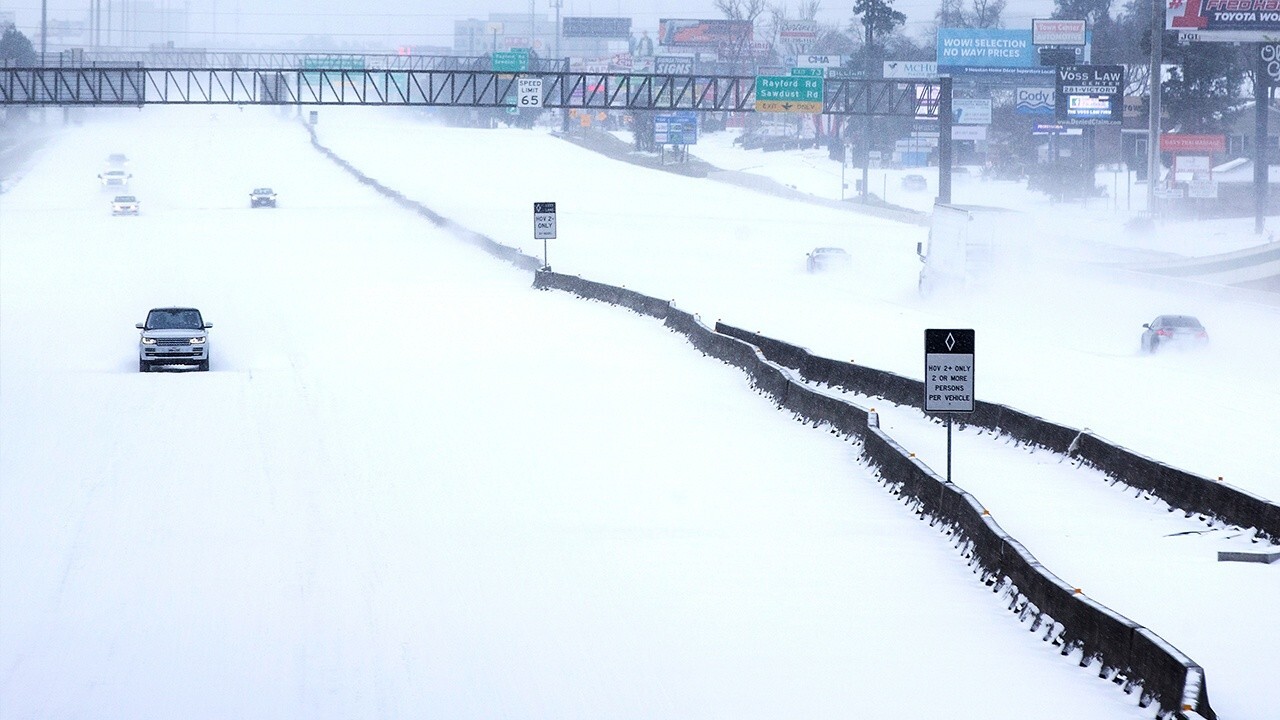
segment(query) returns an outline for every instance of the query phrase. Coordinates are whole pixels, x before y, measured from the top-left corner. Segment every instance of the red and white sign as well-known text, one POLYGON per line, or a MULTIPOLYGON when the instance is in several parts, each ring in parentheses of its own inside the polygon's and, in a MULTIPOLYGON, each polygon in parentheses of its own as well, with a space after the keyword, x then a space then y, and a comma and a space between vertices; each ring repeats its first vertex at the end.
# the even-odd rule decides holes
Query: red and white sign
POLYGON ((818 30, 818 25, 816 21, 810 20, 789 20, 780 22, 779 29, 779 38, 784 39, 811 40, 816 39, 818 30))
POLYGON ((1161 152, 1202 154, 1207 153, 1225 153, 1226 143, 1224 135, 1203 135, 1176 133, 1169 133, 1160 135, 1159 147, 1161 152))
POLYGON ((1043 19, 1032 19, 1032 45, 1059 45, 1082 46, 1086 44, 1086 28, 1087 24, 1085 20, 1043 19))

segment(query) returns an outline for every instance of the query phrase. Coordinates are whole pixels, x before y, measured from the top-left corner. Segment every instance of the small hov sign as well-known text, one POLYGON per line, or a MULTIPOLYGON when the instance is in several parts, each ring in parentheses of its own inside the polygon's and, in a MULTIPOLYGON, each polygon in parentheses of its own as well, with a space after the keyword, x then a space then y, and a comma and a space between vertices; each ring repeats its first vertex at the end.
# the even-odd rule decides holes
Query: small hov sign
POLYGON ((554 202, 534 202, 534 219, 535 239, 556 239, 556 206, 554 202))
POLYGON ((974 357, 975 331, 971 329, 925 329, 925 411, 930 412, 974 412, 974 357))
POLYGON ((542 78, 517 78, 518 98, 518 105, 522 108, 538 108, 542 106, 542 78))

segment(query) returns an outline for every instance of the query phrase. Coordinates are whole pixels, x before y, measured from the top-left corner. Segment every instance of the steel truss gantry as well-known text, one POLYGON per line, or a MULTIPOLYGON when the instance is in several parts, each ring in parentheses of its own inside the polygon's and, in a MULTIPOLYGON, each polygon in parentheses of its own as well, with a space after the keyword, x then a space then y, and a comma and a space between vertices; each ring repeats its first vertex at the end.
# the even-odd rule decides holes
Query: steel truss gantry
MULTIPOLYGON (((159 104, 244 105, 354 105, 468 107, 507 107, 517 105, 519 78, 541 78, 540 104, 545 109, 755 111, 755 77, 741 76, 655 75, 566 72, 503 73, 469 70, 362 70, 251 68, 31 67, 0 69, 0 105, 135 106, 159 104)), ((827 80, 824 87, 822 113, 846 116, 900 116, 938 119, 945 80, 827 80)))

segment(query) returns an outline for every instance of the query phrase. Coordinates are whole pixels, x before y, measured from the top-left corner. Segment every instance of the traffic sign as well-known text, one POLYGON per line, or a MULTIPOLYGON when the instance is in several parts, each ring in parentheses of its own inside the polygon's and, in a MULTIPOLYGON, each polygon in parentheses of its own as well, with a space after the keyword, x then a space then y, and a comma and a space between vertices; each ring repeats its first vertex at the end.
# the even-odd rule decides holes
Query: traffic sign
POLYGON ((821 113, 823 109, 823 98, 824 82, 822 78, 812 77, 768 76, 757 76, 755 86, 755 111, 767 112, 821 113))
POLYGON ((524 72, 528 70, 529 60, 529 53, 526 51, 513 51, 509 52, 495 52, 491 53, 491 70, 495 72, 524 72))
POLYGON ((538 108, 542 107, 542 78, 517 78, 518 100, 518 106, 521 108, 538 108))
POLYGON ((556 239, 556 204, 552 202, 534 202, 535 239, 556 239))
POLYGON ((974 357, 975 331, 971 329, 926 329, 925 334, 925 394, 924 403, 926 412, 974 412, 974 357))

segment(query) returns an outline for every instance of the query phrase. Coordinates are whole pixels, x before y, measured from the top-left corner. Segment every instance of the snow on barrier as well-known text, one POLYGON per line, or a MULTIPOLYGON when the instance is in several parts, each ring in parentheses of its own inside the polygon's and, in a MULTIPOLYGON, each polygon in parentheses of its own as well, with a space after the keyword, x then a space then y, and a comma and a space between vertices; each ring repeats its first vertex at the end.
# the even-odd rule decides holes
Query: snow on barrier
MULTIPOLYGON (((841 385, 825 378, 844 377, 851 389, 909 405, 921 401, 920 382, 889 373, 813 356, 804 349, 716 323, 715 330, 702 323, 698 316, 675 308, 671 303, 627 289, 543 270, 538 259, 464 228, 369 177, 319 143, 313 128, 308 126, 313 146, 365 184, 501 259, 534 272, 534 288, 559 290, 617 305, 663 321, 666 326, 686 337, 701 352, 745 371, 757 389, 800 420, 861 441, 863 458, 875 468, 882 483, 922 517, 945 533, 986 583, 1008 600, 1008 608, 1044 640, 1060 647, 1061 654, 1079 658, 1082 668, 1099 663, 1099 676, 1112 680, 1127 693, 1140 691, 1139 706, 1157 705, 1159 718, 1217 720, 1208 700, 1203 669, 1151 631, 1098 604, 1050 573, 1016 540, 1003 531, 973 496, 942 479, 879 430, 877 414, 810 386, 803 379, 841 385)), ((1083 434, 1001 406, 979 402, 975 417, 993 417, 1001 430, 1012 435, 1015 427, 1047 448, 1080 449, 1083 434)))
MULTIPOLYGON (((974 412, 959 422, 1003 433, 1020 441, 1074 458, 1101 471, 1114 480, 1145 491, 1184 512, 1187 517, 1197 514, 1230 525, 1252 530, 1260 537, 1280 544, 1280 506, 1236 487, 1172 467, 1109 442, 1087 431, 1063 426, 1000 404, 977 401, 974 412)), ((796 370, 809 381, 885 399, 900 405, 923 408, 923 382, 885 371, 812 355, 806 349, 718 322, 715 331, 741 339, 758 347, 771 361, 796 370)))
POLYGON ((309 133, 312 146, 361 182, 405 208, 425 217, 434 225, 449 230, 465 241, 477 246, 489 253, 522 269, 533 271, 538 270, 542 264, 538 258, 523 253, 518 249, 500 243, 484 235, 470 231, 433 211, 423 204, 414 200, 368 176, 327 147, 320 143, 314 128, 308 124, 303 124, 309 133))
MULTIPOLYGON (((879 429, 876 414, 810 386, 794 373, 835 362, 811 356, 800 348, 773 341, 768 352, 757 344, 703 324, 696 315, 677 309, 670 303, 630 290, 549 271, 535 273, 534 287, 570 292, 580 297, 608 302, 663 321, 666 326, 684 335, 702 352, 746 371, 754 387, 805 422, 861 440, 863 458, 876 469, 882 483, 932 525, 939 526, 988 585, 1008 599, 1008 607, 1035 632, 1086 667, 1097 664, 1099 676, 1113 681, 1127 693, 1138 692, 1141 707, 1157 703, 1159 718, 1217 718, 1209 704, 1203 669, 1148 629, 1095 602, 1048 571, 1022 545, 1003 530, 973 496, 938 476, 879 429)), ((889 393, 905 398, 913 381, 892 375, 889 393)), ((854 366, 855 370, 873 378, 876 371, 854 366)), ((1061 431, 1070 445, 1070 428, 1061 431)))

